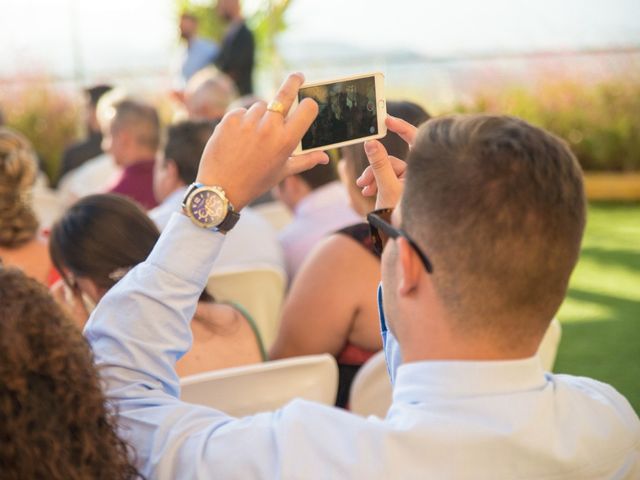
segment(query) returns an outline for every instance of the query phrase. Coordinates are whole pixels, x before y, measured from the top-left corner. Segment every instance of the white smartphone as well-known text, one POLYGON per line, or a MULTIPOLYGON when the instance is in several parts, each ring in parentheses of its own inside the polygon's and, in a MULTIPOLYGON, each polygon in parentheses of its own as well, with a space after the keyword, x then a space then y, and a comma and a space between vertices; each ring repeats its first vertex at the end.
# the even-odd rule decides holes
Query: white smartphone
POLYGON ((301 86, 292 110, 305 98, 310 97, 318 103, 319 109, 318 115, 294 152, 295 155, 321 150, 326 150, 363 142, 368 140, 381 138, 386 135, 386 101, 384 95, 384 75, 380 73, 369 73, 325 81, 308 83, 301 86))

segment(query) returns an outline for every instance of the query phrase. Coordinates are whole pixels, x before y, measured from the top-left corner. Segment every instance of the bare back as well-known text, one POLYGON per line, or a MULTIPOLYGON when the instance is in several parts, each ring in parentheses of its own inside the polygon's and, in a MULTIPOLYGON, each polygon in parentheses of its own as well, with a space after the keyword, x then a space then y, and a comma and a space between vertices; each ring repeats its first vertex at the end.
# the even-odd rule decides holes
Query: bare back
POLYGON ((193 337, 193 347, 177 362, 176 368, 178 375, 182 377, 198 373, 225 368, 262 362, 263 358, 260 341, 256 335, 249 320, 237 309, 230 305, 204 302, 200 302, 191 325, 193 337))
POLYGON ((12 266, 18 268, 30 277, 35 279, 44 285, 48 285, 48 279, 53 267, 49 255, 47 242, 42 238, 36 238, 17 248, 8 249, 0 246, 0 257, 4 266, 12 266))

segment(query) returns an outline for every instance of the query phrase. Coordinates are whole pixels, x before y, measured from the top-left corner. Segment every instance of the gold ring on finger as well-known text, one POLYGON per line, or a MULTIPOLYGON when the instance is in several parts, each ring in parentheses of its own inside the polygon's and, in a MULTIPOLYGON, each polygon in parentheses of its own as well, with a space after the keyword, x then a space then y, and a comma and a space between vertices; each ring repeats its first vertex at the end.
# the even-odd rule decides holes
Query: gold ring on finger
POLYGON ((269 111, 276 113, 278 113, 284 116, 284 105, 279 101, 274 99, 268 104, 267 109, 269 111))

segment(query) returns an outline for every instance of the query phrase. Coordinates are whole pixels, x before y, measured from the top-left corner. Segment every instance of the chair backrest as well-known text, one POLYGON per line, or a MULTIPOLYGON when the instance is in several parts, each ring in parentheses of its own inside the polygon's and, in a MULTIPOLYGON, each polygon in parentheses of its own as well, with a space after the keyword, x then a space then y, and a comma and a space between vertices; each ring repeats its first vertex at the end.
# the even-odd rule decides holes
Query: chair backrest
MULTIPOLYGON (((364 416, 374 415, 381 418, 385 417, 392 400, 392 388, 383 351, 380 351, 369 359, 356 374, 351 386, 349 401, 349 407, 352 412, 364 416)), ((552 371, 561 337, 561 327, 559 321, 554 318, 550 324, 542 340, 538 351, 538 355, 545 370, 552 371)))
POLYGON ((181 399, 188 402, 212 407, 234 416, 243 416, 278 409, 294 398, 301 398, 329 405, 334 405, 337 391, 338 371, 334 357, 328 354, 320 354, 266 362, 247 366, 236 367, 193 375, 181 379, 181 399))
POLYGON ((282 271, 266 268, 253 270, 215 274, 210 276, 207 285, 207 289, 217 301, 227 301, 237 303, 251 315, 259 331, 264 347, 268 350, 275 339, 279 326, 282 305, 286 288, 286 279, 282 271))
POLYGON ((349 409, 354 413, 364 416, 374 415, 379 417, 384 418, 391 403, 392 395, 392 387, 387 369, 386 361, 384 351, 380 351, 368 359, 357 372, 351 385, 349 400, 349 409))
POLYGON ((280 231, 292 221, 292 214, 285 204, 280 201, 272 201, 253 206, 253 210, 261 215, 273 226, 276 231, 280 231))

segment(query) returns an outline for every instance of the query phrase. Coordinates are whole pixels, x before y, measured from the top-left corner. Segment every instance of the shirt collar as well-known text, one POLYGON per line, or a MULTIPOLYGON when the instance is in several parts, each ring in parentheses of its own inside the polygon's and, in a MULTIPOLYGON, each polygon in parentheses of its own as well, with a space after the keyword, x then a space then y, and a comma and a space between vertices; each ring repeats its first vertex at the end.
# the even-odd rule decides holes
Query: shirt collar
POLYGON ((494 361, 426 361, 403 363, 399 346, 396 339, 388 329, 383 309, 382 292, 382 282, 378 288, 378 306, 381 331, 388 369, 394 389, 393 394, 394 402, 411 403, 429 397, 451 397, 487 395, 541 389, 548 383, 549 377, 543 368, 538 355, 523 359, 494 361))
POLYGON ((454 397, 491 395, 543 389, 549 380, 537 355, 525 359, 496 361, 426 361, 407 363, 402 365, 398 368, 394 391, 394 401, 407 402, 411 403, 426 396, 454 397))
POLYGON ((169 205, 174 206, 177 204, 181 205, 184 196, 188 187, 184 186, 178 188, 168 195, 162 203, 162 205, 169 205))

